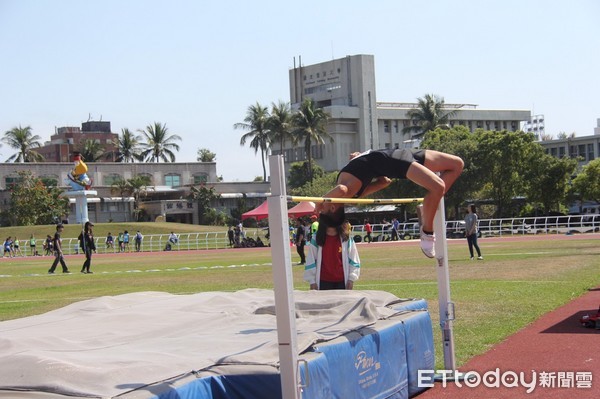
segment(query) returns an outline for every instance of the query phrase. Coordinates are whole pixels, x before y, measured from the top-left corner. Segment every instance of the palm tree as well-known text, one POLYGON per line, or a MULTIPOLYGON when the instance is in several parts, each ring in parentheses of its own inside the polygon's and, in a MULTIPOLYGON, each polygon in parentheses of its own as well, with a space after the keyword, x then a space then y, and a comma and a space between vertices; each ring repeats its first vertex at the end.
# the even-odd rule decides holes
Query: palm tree
POLYGON ((403 133, 409 133, 416 130, 418 137, 437 128, 447 128, 449 120, 457 111, 444 112, 445 103, 444 98, 433 94, 427 94, 422 98, 418 98, 418 107, 414 109, 409 110, 407 114, 416 124, 403 128, 403 133))
POLYGON ((240 142, 242 146, 250 139, 250 147, 254 149, 256 154, 260 148, 264 181, 266 181, 266 157, 270 140, 267 124, 269 117, 269 113, 267 108, 262 106, 257 102, 256 104, 248 107, 246 116, 243 123, 238 123, 234 124, 234 128, 237 129, 247 130, 248 132, 242 135, 240 142))
MULTIPOLYGON (((127 180, 122 179, 118 179, 111 184, 110 190, 112 195, 119 194, 124 204, 126 199, 125 197, 130 195, 133 191, 132 187, 127 180)), ((124 220, 127 221, 129 220, 124 220)))
POLYGON ((140 130, 147 142, 141 144, 145 148, 141 153, 141 157, 150 162, 160 162, 160 160, 167 162, 175 162, 175 156, 172 150, 180 151, 179 145, 174 141, 182 141, 181 137, 175 134, 171 135, 168 134, 168 129, 165 124, 155 121, 153 125, 148 125, 145 130, 140 130))
POLYGON ((103 146, 97 141, 92 139, 87 139, 79 142, 79 151, 84 161, 89 162, 96 162, 105 156, 105 150, 103 146))
POLYGON ((151 182, 150 177, 145 175, 137 175, 132 178, 127 180, 126 184, 130 190, 134 198, 134 218, 136 221, 140 221, 141 210, 139 208, 141 196, 146 195, 149 186, 151 182))
POLYGON ((1 140, 12 148, 18 150, 18 152, 7 159, 7 162, 40 162, 44 161, 44 157, 33 149, 42 147, 39 140, 42 140, 40 136, 32 134, 32 130, 30 126, 23 127, 19 126, 5 132, 4 136, 1 140))
POLYGON ((311 182, 313 178, 312 163, 312 153, 311 148, 313 143, 318 144, 324 144, 326 138, 333 143, 333 138, 329 135, 326 129, 327 123, 329 116, 322 108, 317 108, 314 100, 307 98, 302 103, 299 110, 293 116, 293 124, 295 129, 292 133, 296 138, 297 142, 304 142, 304 147, 308 162, 309 168, 309 178, 311 182))
POLYGON ((280 142, 280 150, 283 154, 284 143, 286 139, 294 139, 291 134, 292 124, 292 115, 289 104, 279 100, 278 104, 272 103, 271 115, 266 122, 271 135, 270 142, 280 142))
POLYGON ((137 135, 129 130, 128 128, 122 128, 120 136, 113 140, 113 144, 117 149, 117 155, 115 161, 128 163, 129 162, 141 161, 142 159, 140 146, 141 136, 137 135))

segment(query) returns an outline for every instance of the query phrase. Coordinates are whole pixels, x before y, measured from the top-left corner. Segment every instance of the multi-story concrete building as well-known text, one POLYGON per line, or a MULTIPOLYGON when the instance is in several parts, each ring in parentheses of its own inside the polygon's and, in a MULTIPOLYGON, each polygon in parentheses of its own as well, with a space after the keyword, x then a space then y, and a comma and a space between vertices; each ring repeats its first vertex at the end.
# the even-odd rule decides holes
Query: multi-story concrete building
POLYGON ((575 137, 568 137, 560 139, 548 140, 540 141, 540 143, 545 149, 548 154, 560 158, 567 156, 575 158, 576 157, 581 157, 579 164, 582 166, 595 159, 600 157, 600 119, 597 119, 597 127, 594 128, 594 134, 592 135, 575 137))
POLYGON ((46 162, 68 162, 72 160, 73 152, 80 150, 82 143, 86 140, 93 140, 97 142, 104 148, 104 152, 107 156, 106 161, 114 161, 117 149, 113 142, 119 135, 111 132, 111 124, 107 121, 90 121, 82 123, 81 129, 78 127, 63 127, 57 128, 55 134, 50 137, 51 140, 35 151, 44 156, 46 162))
MULTIPOLYGON (((404 148, 419 147, 419 134, 403 133, 403 128, 410 126, 414 123, 408 115, 409 111, 417 107, 417 103, 395 102, 379 102, 377 98, 374 59, 373 55, 355 55, 312 65, 295 67, 289 71, 290 93, 292 108, 297 108, 304 98, 311 98, 330 115, 327 131, 334 138, 334 142, 321 145, 313 145, 311 150, 314 160, 327 171, 339 170, 345 165, 351 152, 380 148, 404 148)), ((490 110, 480 109, 475 104, 446 104, 447 112, 456 111, 450 119, 450 126, 463 125, 473 131, 478 128, 489 130, 502 130, 515 131, 520 129, 522 123, 531 119, 531 112, 526 110, 490 110)), ((306 160, 303 145, 294 146, 287 142, 283 152, 286 164, 306 160)), ((280 153, 279 149, 273 149, 274 154, 280 153)))
MULTIPOLYGON (((133 199, 130 192, 119 192, 114 183, 120 180, 126 180, 140 175, 149 177, 151 185, 143 192, 142 200, 155 200, 161 205, 156 209, 149 202, 146 212, 146 220, 155 220, 159 215, 166 220, 190 223, 199 223, 195 203, 187 203, 186 197, 190 186, 217 181, 215 162, 173 163, 125 163, 101 162, 88 164, 88 175, 93 181, 92 189, 98 192, 97 196, 88 198, 88 209, 89 219, 94 222, 125 221, 132 221, 133 213, 133 199)), ((18 171, 31 171, 34 176, 42 178, 68 191, 67 174, 73 167, 73 163, 63 163, 47 162, 43 163, 0 163, 0 203, 8 208, 10 200, 10 186, 19 182, 18 171)), ((73 198, 69 215, 57 215, 61 218, 73 223, 75 222, 75 202, 73 198)))

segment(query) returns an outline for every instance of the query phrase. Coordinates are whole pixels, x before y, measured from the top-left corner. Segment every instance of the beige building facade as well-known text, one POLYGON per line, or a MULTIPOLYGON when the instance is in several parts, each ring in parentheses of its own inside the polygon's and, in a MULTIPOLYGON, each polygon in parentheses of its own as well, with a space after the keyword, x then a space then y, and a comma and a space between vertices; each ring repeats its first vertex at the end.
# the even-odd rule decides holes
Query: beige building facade
MULTIPOLYGON (((330 115, 327 131, 333 138, 335 142, 312 146, 312 155, 316 162, 327 171, 339 170, 345 165, 351 152, 385 148, 418 148, 420 141, 417 133, 402 133, 403 128, 414 124, 407 112, 417 107, 417 103, 397 102, 380 102, 377 97, 374 55, 354 55, 313 65, 295 67, 289 71, 290 99, 293 109, 297 109, 304 98, 311 98, 330 115)), ((460 125, 467 126, 472 132, 476 129, 517 131, 521 128, 521 124, 531 119, 531 112, 527 110, 492 110, 480 109, 476 104, 445 104, 448 111, 456 111, 450 119, 450 126, 460 125)), ((306 160, 303 145, 293 146, 288 141, 283 151, 287 167, 290 163, 306 160)), ((272 152, 276 154, 282 152, 276 148, 272 152)))

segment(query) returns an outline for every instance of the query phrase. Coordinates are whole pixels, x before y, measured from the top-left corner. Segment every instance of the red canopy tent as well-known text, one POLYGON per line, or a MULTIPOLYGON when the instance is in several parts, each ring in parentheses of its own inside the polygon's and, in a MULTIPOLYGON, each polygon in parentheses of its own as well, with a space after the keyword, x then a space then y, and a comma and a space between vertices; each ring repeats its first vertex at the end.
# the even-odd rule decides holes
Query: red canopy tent
POLYGON ((268 217, 268 202, 264 201, 261 205, 254 209, 243 214, 242 215, 242 220, 244 220, 248 218, 255 218, 256 220, 260 220, 268 217))
MULTIPOLYGON (((288 210, 288 217, 293 218, 309 215, 314 213, 315 205, 313 202, 302 202, 288 210)), ((242 220, 250 218, 255 218, 256 220, 260 220, 268 217, 268 202, 266 201, 261 204, 261 205, 254 209, 243 214, 242 215, 242 220)))
POLYGON ((291 218, 295 218, 307 215, 313 214, 315 209, 315 203, 311 202, 300 202, 299 204, 288 210, 288 216, 291 218))

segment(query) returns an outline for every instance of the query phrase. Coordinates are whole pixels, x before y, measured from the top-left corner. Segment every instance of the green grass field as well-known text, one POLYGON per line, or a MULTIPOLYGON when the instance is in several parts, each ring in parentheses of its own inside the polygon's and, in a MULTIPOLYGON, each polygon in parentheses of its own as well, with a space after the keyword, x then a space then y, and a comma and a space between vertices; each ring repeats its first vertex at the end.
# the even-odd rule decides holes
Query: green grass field
MULTIPOLYGON (((452 299, 456 304, 456 320, 454 328, 458 366, 550 311, 600 284, 599 235, 575 236, 538 236, 533 240, 521 238, 480 239, 485 261, 470 261, 465 240, 449 240, 449 252, 452 299)), ((92 265, 93 275, 79 274, 84 259, 82 255, 67 256, 66 260, 73 275, 51 275, 45 273, 54 258, 47 257, 5 258, 0 263, 0 321, 39 314, 78 301, 95 297, 141 291, 162 291, 184 294, 208 291, 234 291, 251 287, 273 288, 270 248, 166 252, 147 254, 117 254, 95 255, 92 265)), ((437 366, 442 366, 437 295, 437 278, 434 263, 422 255, 415 242, 359 244, 363 275, 355 285, 356 290, 384 290, 403 298, 424 298, 428 300, 434 324, 437 366)), ((302 266, 293 266, 295 288, 301 290, 309 288, 302 280, 302 266)), ((292 256, 294 264, 299 260, 293 247, 292 256)))

